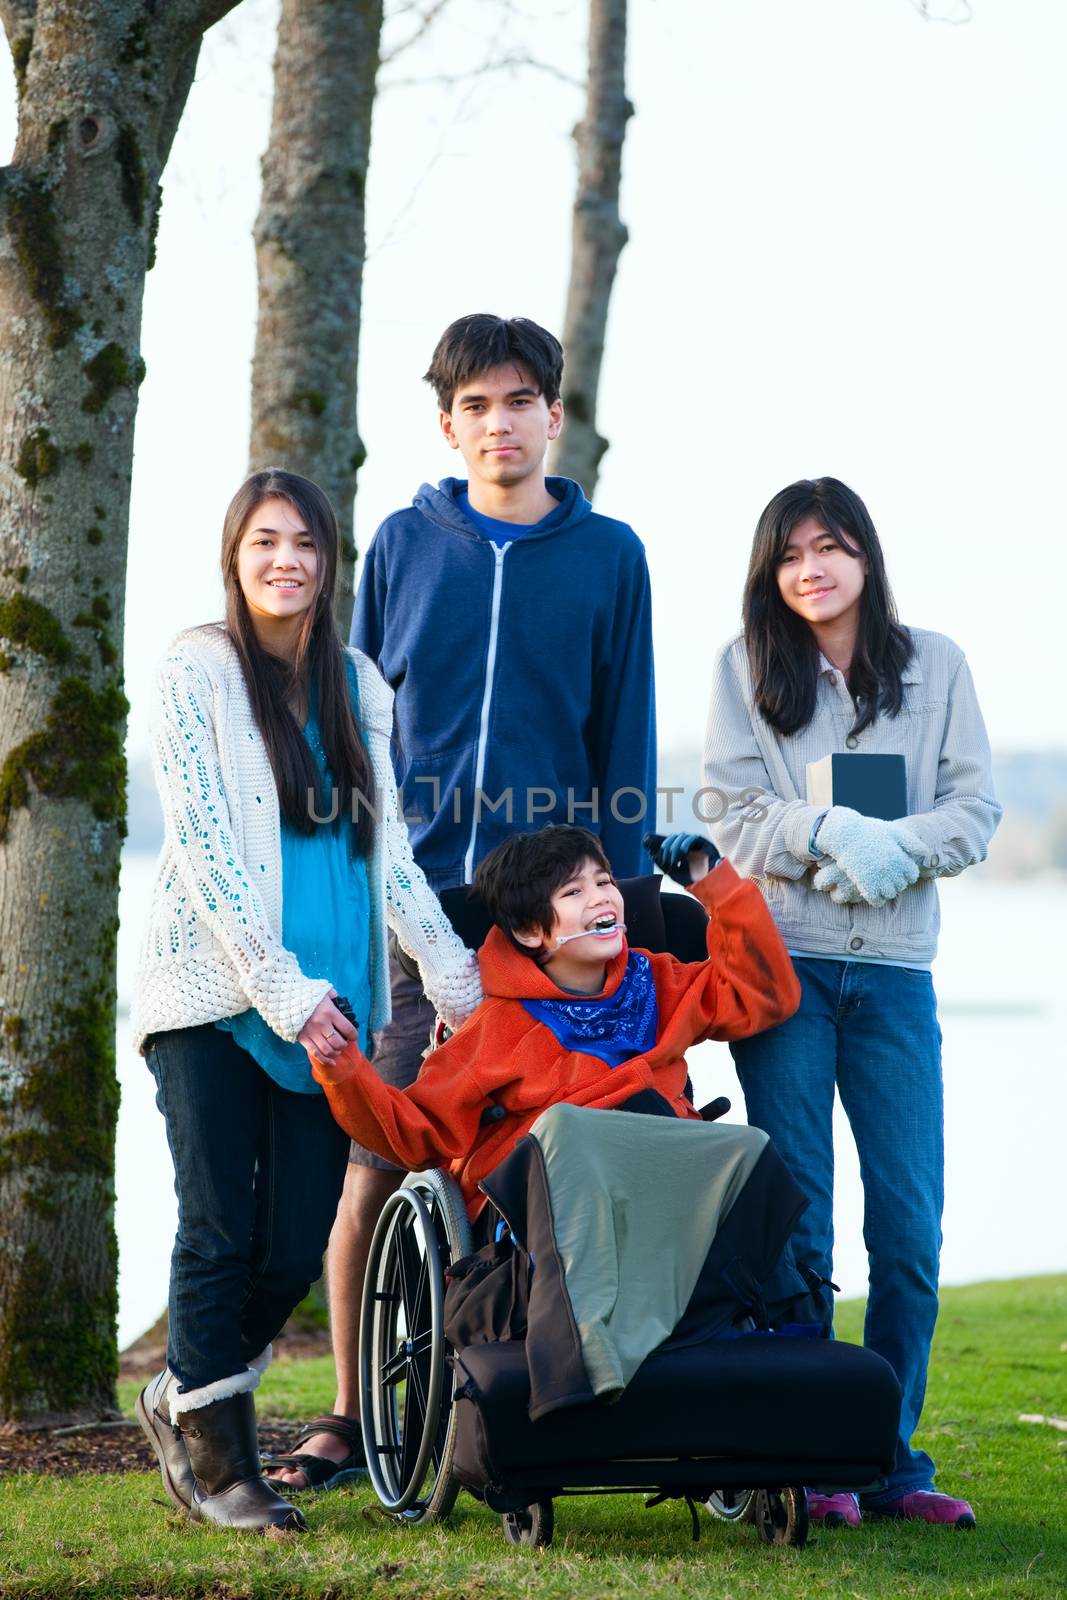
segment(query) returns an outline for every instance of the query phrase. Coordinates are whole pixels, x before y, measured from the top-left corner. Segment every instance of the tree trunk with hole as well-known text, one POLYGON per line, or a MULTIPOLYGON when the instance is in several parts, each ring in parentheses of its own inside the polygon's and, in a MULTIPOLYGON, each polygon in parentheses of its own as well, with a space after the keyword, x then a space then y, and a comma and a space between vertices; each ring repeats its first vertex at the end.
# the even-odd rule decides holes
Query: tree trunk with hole
POLYGON ((382 0, 282 0, 274 73, 271 137, 262 164, 262 199, 255 230, 259 309, 252 377, 251 471, 277 465, 312 478, 329 494, 338 514, 342 545, 335 613, 346 638, 352 609, 354 560, 353 507, 358 470, 365 456, 356 421, 357 366, 365 244, 365 189, 382 20, 382 0))
POLYGON ((567 421, 551 457, 551 470, 579 481, 590 500, 595 493, 600 463, 609 443, 596 428, 596 408, 610 300, 619 257, 628 235, 619 213, 621 166, 626 123, 634 110, 625 93, 627 0, 590 0, 586 114, 575 130, 579 170, 577 193, 573 209, 571 265, 563 334, 565 361, 562 393, 567 421))
POLYGON ((98 1417, 114 1405, 116 1289, 114 1134, 118 1100, 114 1055, 118 867, 125 812, 123 611, 133 427, 143 367, 139 351, 144 274, 150 263, 160 200, 159 181, 193 77, 201 36, 237 0, 0 0, 18 83, 18 133, 13 161, 0 171, 0 1212, 0 1422, 30 1425, 98 1417))

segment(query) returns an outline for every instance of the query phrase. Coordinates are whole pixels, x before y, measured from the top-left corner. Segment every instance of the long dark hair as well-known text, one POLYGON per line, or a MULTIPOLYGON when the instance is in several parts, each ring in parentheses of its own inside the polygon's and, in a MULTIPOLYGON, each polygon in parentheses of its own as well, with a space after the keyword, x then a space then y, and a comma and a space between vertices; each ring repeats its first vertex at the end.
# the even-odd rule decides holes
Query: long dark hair
POLYGON ((348 661, 334 622, 332 605, 337 572, 339 537, 335 513, 327 495, 311 480, 278 468, 251 474, 231 501, 224 521, 221 561, 226 601, 226 627, 238 654, 255 718, 266 747, 277 787, 281 813, 289 824, 302 833, 313 833, 317 818, 331 817, 335 797, 340 826, 351 818, 354 850, 368 855, 373 841, 375 792, 371 763, 353 712, 348 680, 348 661), (238 576, 238 554, 242 536, 258 506, 272 497, 286 501, 303 523, 314 544, 317 557, 317 586, 313 605, 305 612, 292 665, 265 650, 257 638, 238 576), (289 703, 295 691, 309 692, 313 673, 317 692, 317 718, 336 796, 323 796, 318 769, 289 703))
POLYGON ((755 705, 766 720, 783 735, 795 733, 809 723, 815 711, 819 653, 815 636, 808 624, 785 604, 778 586, 778 569, 795 526, 809 517, 817 520, 836 543, 856 559, 866 559, 867 571, 860 602, 859 629, 848 681, 857 714, 850 733, 860 733, 882 712, 895 717, 903 701, 902 673, 914 650, 910 636, 898 619, 875 526, 860 496, 836 478, 797 481, 775 495, 759 517, 743 597, 743 630, 753 680, 755 705))

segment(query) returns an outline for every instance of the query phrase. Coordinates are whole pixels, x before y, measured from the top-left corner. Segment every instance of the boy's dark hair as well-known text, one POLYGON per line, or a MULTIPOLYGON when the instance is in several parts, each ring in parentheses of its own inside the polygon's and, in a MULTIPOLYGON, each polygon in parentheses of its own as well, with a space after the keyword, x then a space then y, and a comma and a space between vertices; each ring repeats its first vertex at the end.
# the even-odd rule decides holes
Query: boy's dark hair
POLYGON ((533 379, 548 405, 559 399, 563 369, 563 349, 557 338, 530 319, 521 317, 507 319, 488 314, 473 314, 460 318, 449 325, 438 342, 424 380, 433 385, 441 411, 451 412, 456 391, 474 377, 501 365, 512 364, 523 368, 533 379))
POLYGON ((514 938, 515 931, 537 928, 549 935, 554 921, 551 896, 573 877, 587 859, 611 873, 611 868, 599 839, 587 830, 568 824, 554 824, 533 833, 515 833, 489 853, 474 871, 473 888, 482 898, 494 923, 508 935, 512 943, 526 954, 532 954, 514 938))

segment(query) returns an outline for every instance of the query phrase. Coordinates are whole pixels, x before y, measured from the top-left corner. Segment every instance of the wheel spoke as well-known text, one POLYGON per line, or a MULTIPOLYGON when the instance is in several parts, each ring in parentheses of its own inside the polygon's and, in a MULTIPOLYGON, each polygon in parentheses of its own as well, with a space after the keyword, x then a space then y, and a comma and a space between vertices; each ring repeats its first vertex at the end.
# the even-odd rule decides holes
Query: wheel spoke
POLYGON ((413 1327, 414 1300, 420 1268, 422 1264, 414 1245, 410 1223, 405 1217, 398 1227, 396 1236, 399 1286, 407 1331, 409 1335, 413 1327))
POLYGON ((425 1403, 418 1397, 414 1369, 410 1366, 404 1406, 404 1415, 401 1442, 401 1468, 402 1480, 405 1484, 409 1482, 421 1444, 425 1415, 425 1403))
POLYGON ((427 1259, 423 1255, 420 1259, 419 1269, 413 1296, 412 1313, 409 1325, 409 1337, 413 1338, 427 1326, 427 1303, 429 1288, 429 1276, 427 1259))
POLYGON ((412 1358, 409 1362, 408 1374, 409 1386, 409 1394, 414 1394, 420 1413, 420 1425, 424 1425, 428 1408, 427 1403, 428 1373, 421 1364, 412 1358))
POLYGON ((401 1350, 396 1352, 380 1365, 380 1382, 384 1385, 394 1385, 399 1383, 405 1375, 408 1363, 407 1351, 401 1350))

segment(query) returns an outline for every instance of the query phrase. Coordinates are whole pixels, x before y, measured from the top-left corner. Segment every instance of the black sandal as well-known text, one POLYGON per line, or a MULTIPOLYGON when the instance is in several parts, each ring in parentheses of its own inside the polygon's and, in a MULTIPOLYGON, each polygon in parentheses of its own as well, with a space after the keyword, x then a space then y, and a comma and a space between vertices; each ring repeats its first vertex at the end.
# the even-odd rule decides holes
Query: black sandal
POLYGON ((366 1475, 367 1471, 360 1420, 339 1414, 327 1414, 309 1421, 295 1441, 292 1451, 262 1458, 267 1480, 278 1491, 303 1492, 306 1488, 318 1491, 332 1489, 366 1475), (339 1437, 349 1446, 349 1453, 341 1462, 299 1451, 315 1434, 329 1433, 339 1437), (280 1467, 293 1468, 303 1472, 306 1482, 303 1486, 287 1483, 270 1476, 272 1470, 280 1467))

